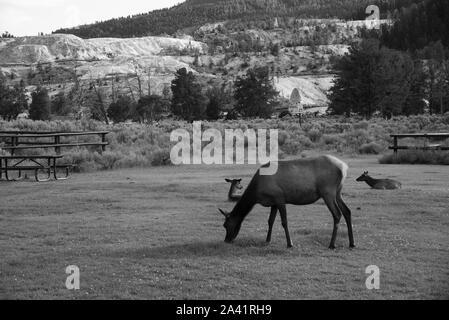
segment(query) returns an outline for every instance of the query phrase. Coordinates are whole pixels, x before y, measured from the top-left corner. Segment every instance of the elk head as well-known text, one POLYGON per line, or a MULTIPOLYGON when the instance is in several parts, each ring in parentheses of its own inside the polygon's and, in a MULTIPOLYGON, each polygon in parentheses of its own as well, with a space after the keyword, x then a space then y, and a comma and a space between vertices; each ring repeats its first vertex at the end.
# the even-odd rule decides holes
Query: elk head
POLYGON ((369 176, 368 175, 368 171, 365 171, 361 176, 356 179, 357 183, 358 182, 366 181, 367 180, 369 176))
POLYGON ((232 187, 237 189, 239 190, 243 189, 242 185, 241 184, 242 179, 225 179, 226 182, 230 183, 232 187))
POLYGON ((239 218, 234 217, 229 213, 219 208, 219 212, 225 217, 225 221, 223 225, 226 230, 226 234, 225 241, 227 243, 231 243, 237 236, 239 232, 241 226, 241 222, 239 218))

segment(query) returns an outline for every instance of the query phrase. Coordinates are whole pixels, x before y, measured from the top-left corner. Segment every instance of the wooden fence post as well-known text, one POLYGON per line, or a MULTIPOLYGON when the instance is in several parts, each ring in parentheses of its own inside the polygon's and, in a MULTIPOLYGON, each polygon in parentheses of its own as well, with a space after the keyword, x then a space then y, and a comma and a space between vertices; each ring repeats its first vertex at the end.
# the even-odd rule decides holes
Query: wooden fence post
POLYGON ((55 143, 55 151, 58 156, 61 152, 61 148, 58 146, 60 143, 60 136, 56 136, 54 137, 55 143))
MULTIPOLYGON (((104 133, 100 134, 102 135, 102 143, 106 143, 106 134, 104 133)), ((102 152, 106 151, 106 145, 103 144, 101 147, 102 147, 102 152)))
POLYGON ((394 136, 394 152, 395 158, 397 158, 398 150, 398 137, 396 136, 394 136))

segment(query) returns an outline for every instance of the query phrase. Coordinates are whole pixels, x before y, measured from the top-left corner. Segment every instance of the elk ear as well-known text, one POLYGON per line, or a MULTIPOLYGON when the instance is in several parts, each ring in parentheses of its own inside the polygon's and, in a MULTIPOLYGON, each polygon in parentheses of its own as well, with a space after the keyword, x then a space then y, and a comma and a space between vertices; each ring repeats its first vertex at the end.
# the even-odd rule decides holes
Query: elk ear
POLYGON ((220 213, 226 217, 227 217, 230 215, 224 211, 223 210, 219 208, 220 209, 218 209, 220 213))
POLYGON ((242 180, 243 179, 238 179, 235 181, 241 182, 242 180))
POLYGON ((225 179, 226 182, 230 183, 233 182, 229 179, 225 179))

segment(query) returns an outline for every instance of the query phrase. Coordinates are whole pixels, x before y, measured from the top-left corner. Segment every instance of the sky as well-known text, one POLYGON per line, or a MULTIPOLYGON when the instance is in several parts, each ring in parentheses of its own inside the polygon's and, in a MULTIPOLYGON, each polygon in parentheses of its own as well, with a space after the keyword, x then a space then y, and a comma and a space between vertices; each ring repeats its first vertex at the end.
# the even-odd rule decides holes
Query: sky
POLYGON ((184 1, 182 0, 113 0, 0 0, 0 33, 7 31, 15 36, 34 36, 41 32, 48 33, 64 27, 71 27, 119 17, 142 13, 158 9, 170 7, 184 1))

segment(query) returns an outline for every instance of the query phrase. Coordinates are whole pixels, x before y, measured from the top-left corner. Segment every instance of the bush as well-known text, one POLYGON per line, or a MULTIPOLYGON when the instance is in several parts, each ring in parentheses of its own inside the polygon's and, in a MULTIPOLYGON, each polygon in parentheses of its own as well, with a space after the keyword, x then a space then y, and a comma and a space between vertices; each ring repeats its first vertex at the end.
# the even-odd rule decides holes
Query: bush
POLYGON ((162 166, 171 164, 170 157, 170 151, 168 150, 157 150, 152 156, 151 166, 162 166))
MULTIPOLYGON (((224 135, 224 129, 279 129, 279 141, 280 157, 299 156, 305 152, 313 150, 315 154, 323 153, 329 150, 340 153, 352 154, 356 153, 371 154, 378 154, 387 146, 392 143, 390 133, 439 132, 449 131, 449 125, 445 123, 445 116, 425 115, 423 116, 399 117, 388 120, 377 118, 371 119, 368 124, 360 124, 359 120, 341 117, 311 118, 301 126, 296 119, 262 119, 203 122, 203 129, 212 128, 219 130, 224 135)), ((77 131, 111 131, 106 137, 109 144, 106 151, 101 153, 97 147, 64 150, 67 156, 61 161, 77 165, 76 170, 84 172, 122 168, 141 167, 146 167, 170 164, 169 157, 169 151, 173 145, 170 141, 170 133, 177 129, 185 129, 191 132, 192 124, 184 121, 162 120, 151 125, 134 123, 107 125, 101 122, 91 120, 73 121, 42 121, 18 120, 9 122, 0 120, 0 131, 16 130, 31 131, 58 131, 62 132, 77 131)), ((448 164, 448 153, 438 152, 413 153, 399 152, 399 160, 392 159, 392 154, 381 161, 396 163, 431 163, 448 164)), ((83 142, 98 141, 98 137, 83 137, 72 140, 83 142)), ((40 154, 54 150, 35 149, 26 153, 40 154)))
POLYGON ((398 153, 397 155, 391 154, 385 155, 379 159, 379 163, 384 164, 421 164, 444 165, 449 165, 449 152, 434 151, 412 150, 406 150, 398 153))
POLYGON ((322 136, 322 132, 316 129, 313 129, 308 132, 308 138, 313 142, 319 142, 322 136))
POLYGON ((380 154, 384 149, 382 146, 374 142, 370 142, 372 143, 363 144, 359 149, 359 153, 364 154, 380 154))
POLYGON ((333 134, 334 135, 324 134, 322 137, 322 142, 326 145, 331 145, 329 146, 340 144, 343 140, 340 136, 333 134))

